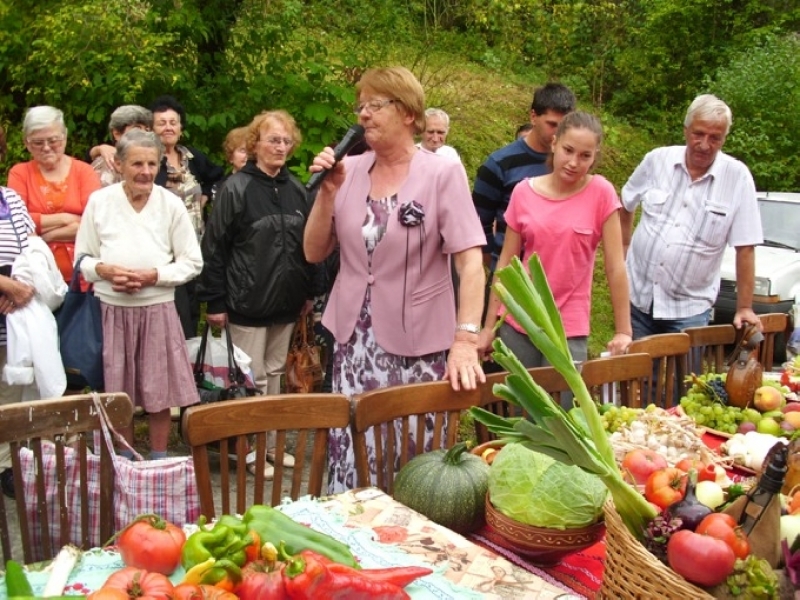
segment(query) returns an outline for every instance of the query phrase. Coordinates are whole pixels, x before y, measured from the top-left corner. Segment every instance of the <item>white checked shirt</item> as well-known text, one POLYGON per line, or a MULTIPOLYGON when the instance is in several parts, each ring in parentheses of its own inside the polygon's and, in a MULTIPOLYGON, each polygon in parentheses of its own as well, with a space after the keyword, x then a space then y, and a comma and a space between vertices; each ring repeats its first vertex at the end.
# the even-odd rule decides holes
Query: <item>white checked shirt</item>
POLYGON ((631 303, 643 312, 648 312, 652 304, 653 317, 660 319, 679 319, 699 314, 711 307, 716 299, 719 286, 719 271, 725 246, 748 246, 762 244, 763 238, 754 182, 748 168, 741 162, 720 151, 708 172, 698 180, 693 182, 685 164, 686 146, 657 148, 646 155, 622 190, 622 205, 630 212, 642 203, 641 219, 634 232, 626 261, 631 303))

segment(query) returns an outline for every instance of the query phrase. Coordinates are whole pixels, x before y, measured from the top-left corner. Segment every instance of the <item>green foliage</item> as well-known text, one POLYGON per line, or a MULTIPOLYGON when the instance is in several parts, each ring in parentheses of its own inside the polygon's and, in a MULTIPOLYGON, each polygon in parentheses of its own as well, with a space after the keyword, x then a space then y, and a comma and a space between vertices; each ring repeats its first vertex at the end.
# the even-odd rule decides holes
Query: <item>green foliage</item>
POLYGON ((708 79, 709 90, 725 100, 730 106, 734 116, 734 125, 723 149, 748 164, 759 190, 778 191, 794 191, 800 189, 800 113, 797 109, 800 105, 800 41, 795 35, 779 36, 767 34, 757 44, 732 56, 728 64, 718 69, 713 78, 708 79))

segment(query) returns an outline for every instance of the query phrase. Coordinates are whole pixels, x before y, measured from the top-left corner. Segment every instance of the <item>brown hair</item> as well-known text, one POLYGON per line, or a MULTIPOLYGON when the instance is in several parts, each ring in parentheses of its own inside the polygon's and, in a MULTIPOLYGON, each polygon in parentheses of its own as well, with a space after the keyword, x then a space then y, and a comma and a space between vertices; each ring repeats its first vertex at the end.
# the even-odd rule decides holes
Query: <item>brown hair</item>
MULTIPOLYGON (((603 138, 603 129, 600 121, 595 115, 581 111, 576 111, 566 114, 560 123, 557 129, 554 137, 557 142, 565 133, 571 129, 586 129, 595 134, 597 145, 597 152, 591 169, 598 165, 601 153, 600 148, 603 138)), ((547 164, 552 170, 553 166, 553 154, 551 150, 547 160, 547 164)))
POLYGON ((229 162, 231 161, 234 153, 237 149, 243 146, 247 147, 247 142, 249 130, 248 126, 233 128, 227 135, 223 143, 223 148, 226 158, 229 162))
POLYGON ((408 114, 414 117, 414 133, 419 134, 423 132, 426 126, 424 89, 418 79, 407 69, 403 67, 389 67, 385 68, 376 68, 367 70, 356 85, 356 96, 360 96, 362 90, 384 95, 394 100, 404 108, 408 114))
POLYGON ((256 144, 260 138, 260 129, 268 122, 272 122, 281 124, 289 131, 293 141, 292 149, 286 154, 290 155, 298 147, 303 139, 294 119, 286 110, 281 110, 264 111, 255 117, 248 127, 246 146, 247 151, 250 156, 254 155, 256 144))

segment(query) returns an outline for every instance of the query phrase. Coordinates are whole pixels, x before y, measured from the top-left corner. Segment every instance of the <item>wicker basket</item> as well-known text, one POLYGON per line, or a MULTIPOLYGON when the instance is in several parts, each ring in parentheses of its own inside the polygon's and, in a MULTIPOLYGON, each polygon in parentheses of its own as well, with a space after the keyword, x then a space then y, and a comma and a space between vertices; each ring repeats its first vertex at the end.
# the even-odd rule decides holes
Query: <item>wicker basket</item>
POLYGON ((603 583, 598 598, 606 600, 636 599, 649 598, 684 600, 700 600, 715 599, 708 592, 691 584, 666 566, 654 556, 638 541, 629 532, 610 500, 604 506, 606 529, 606 553, 603 583))

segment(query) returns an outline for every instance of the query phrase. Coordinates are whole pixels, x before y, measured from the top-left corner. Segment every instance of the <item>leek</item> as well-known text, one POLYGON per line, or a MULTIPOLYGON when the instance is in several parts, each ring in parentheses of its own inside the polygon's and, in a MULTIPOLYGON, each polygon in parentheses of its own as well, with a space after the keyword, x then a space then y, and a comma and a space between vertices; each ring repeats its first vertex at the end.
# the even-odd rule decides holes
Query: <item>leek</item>
POLYGON ((578 418, 565 411, 532 377, 509 348, 498 337, 494 342, 493 359, 509 372, 504 384, 495 384, 493 390, 495 395, 523 409, 531 418, 504 418, 476 406, 471 409, 472 416, 503 440, 522 444, 568 465, 574 465, 600 478, 609 490, 616 509, 631 534, 641 540, 645 527, 657 515, 656 511, 636 489, 623 480, 599 412, 570 354, 562 321, 538 256, 534 253, 529 261, 530 277, 517 257, 506 267, 498 271, 494 288, 507 309, 548 361, 565 379, 574 395, 574 402, 583 418, 578 418))

